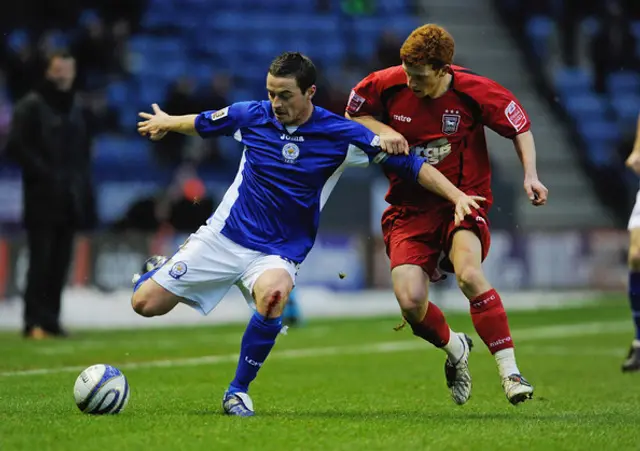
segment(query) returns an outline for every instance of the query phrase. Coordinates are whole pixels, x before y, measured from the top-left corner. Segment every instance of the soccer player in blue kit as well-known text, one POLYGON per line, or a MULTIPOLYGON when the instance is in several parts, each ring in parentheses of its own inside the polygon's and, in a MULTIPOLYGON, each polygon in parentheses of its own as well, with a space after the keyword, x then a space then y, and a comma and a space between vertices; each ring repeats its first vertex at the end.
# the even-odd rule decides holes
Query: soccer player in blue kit
MULTIPOLYGON (((134 278, 133 309, 142 316, 149 317, 167 314, 179 303, 187 304, 205 315, 212 311, 233 285, 238 286, 249 304, 255 309, 242 338, 239 361, 235 376, 223 397, 223 409, 228 414, 238 416, 254 416, 253 402, 248 394, 249 387, 271 350, 282 327, 282 311, 294 286, 298 268, 314 244, 321 210, 345 168, 351 166, 367 167, 370 163, 382 164, 454 203, 456 220, 460 221, 474 209, 483 198, 464 194, 437 170, 415 155, 390 155, 379 148, 379 137, 362 125, 312 105, 315 90, 316 70, 310 59, 299 53, 284 53, 271 62, 266 81, 269 101, 239 102, 217 111, 206 111, 195 115, 169 116, 154 103, 152 113, 140 113, 139 133, 153 140, 160 139, 169 132, 208 137, 223 135, 232 136, 245 146, 237 176, 214 213, 168 261, 161 260, 150 270, 134 278)), ((460 334, 451 334, 451 348, 458 351, 459 384, 470 384, 467 362, 470 347, 460 334)))

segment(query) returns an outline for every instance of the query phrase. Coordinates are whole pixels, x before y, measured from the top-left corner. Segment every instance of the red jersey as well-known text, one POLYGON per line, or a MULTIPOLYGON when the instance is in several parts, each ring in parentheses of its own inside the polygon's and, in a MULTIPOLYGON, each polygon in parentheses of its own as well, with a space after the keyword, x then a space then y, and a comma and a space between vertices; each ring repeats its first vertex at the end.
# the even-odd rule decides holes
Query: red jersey
MULTIPOLYGON (((374 73, 365 78, 352 90, 346 110, 353 117, 369 115, 374 116, 400 133, 407 139, 412 152, 421 156, 440 171, 453 183, 465 193, 485 196, 489 207, 492 200, 490 183, 491 170, 484 130, 485 125, 506 138, 511 138, 530 129, 530 121, 523 108, 511 92, 497 83, 459 66, 451 66, 452 80, 449 90, 442 96, 436 99, 417 97, 408 87, 402 66, 394 66, 374 73)), ((414 183, 403 179, 391 172, 384 171, 390 181, 390 187, 385 200, 392 205, 426 207, 445 200, 414 183)))

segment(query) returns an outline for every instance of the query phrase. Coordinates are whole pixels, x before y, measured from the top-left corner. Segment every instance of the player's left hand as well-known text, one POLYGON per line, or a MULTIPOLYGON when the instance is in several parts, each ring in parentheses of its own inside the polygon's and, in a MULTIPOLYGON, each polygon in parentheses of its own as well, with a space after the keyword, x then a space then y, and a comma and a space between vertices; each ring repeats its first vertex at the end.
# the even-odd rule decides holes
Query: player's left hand
POLYGON ((547 200, 548 196, 548 189, 536 178, 525 178, 524 184, 524 188, 526 192, 529 199, 534 206, 541 206, 545 204, 547 200))
POLYGON ((479 196, 469 196, 463 193, 457 201, 455 205, 454 223, 456 227, 468 216, 472 214, 472 209, 478 210, 480 207, 478 202, 482 202, 486 200, 486 198, 479 196))
POLYGON ((170 117, 167 113, 160 109, 156 103, 152 104, 153 114, 140 111, 139 116, 146 120, 138 122, 138 131, 141 136, 148 136, 151 140, 156 141, 161 140, 168 133, 167 120, 170 117))

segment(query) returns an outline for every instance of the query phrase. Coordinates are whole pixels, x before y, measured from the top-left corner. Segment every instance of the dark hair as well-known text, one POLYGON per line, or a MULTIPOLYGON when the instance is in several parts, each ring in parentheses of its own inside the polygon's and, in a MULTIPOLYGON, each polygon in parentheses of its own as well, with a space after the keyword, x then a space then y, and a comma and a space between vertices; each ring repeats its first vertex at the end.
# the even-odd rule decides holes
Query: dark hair
POLYGON ((303 93, 307 91, 310 87, 316 83, 316 68, 310 58, 298 52, 285 52, 274 59, 269 68, 269 74, 275 77, 282 77, 295 78, 298 86, 303 93))

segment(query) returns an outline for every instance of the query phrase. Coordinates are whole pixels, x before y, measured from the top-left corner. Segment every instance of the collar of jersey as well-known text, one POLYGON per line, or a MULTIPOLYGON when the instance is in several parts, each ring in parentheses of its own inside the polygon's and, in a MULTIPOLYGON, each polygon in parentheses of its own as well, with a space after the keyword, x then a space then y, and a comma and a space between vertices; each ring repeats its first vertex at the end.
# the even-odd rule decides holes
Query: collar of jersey
MULTIPOLYGON (((320 109, 317 106, 313 105, 313 111, 309 119, 304 123, 299 125, 294 133, 295 133, 308 126, 314 122, 318 118, 321 113, 320 109)), ((267 113, 270 121, 273 124, 280 130, 286 133, 289 133, 285 126, 277 120, 270 105, 269 105, 267 109, 267 113)))

